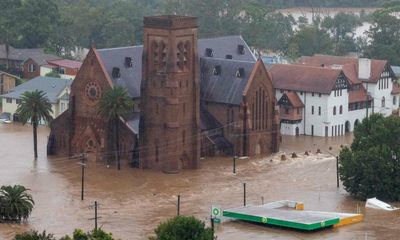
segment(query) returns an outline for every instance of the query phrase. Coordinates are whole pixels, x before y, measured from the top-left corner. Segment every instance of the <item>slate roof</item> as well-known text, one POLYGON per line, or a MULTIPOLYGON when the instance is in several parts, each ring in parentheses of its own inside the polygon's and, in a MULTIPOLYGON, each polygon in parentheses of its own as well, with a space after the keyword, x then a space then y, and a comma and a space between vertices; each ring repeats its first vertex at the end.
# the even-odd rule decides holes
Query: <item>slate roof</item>
POLYGON ((400 66, 391 66, 392 69, 397 78, 399 78, 400 76, 400 66))
POLYGON ((24 61, 28 61, 26 60, 31 59, 35 62, 40 66, 47 65, 48 63, 48 61, 55 60, 61 60, 61 58, 55 55, 49 54, 36 54, 31 56, 27 59, 24 61))
POLYGON ((65 89, 66 86, 70 86, 73 80, 39 76, 13 88, 9 93, 2 95, 2 97, 17 99, 19 99, 23 93, 28 91, 41 90, 45 92, 48 98, 51 103, 57 103, 57 98, 61 91, 65 89))
POLYGON ((221 37, 202 39, 198 39, 198 55, 201 57, 206 57, 206 48, 211 48, 213 51, 213 58, 220 58, 225 59, 227 55, 232 55, 232 60, 251 61, 257 61, 256 57, 255 57, 247 44, 241 36, 225 36, 221 37), (239 54, 238 45, 244 45, 244 54, 239 54))
POLYGON ((131 47, 126 47, 105 49, 97 50, 101 58, 101 60, 110 78, 113 82, 113 84, 121 86, 127 89, 129 94, 132 98, 136 98, 140 97, 140 87, 142 76, 142 58, 143 46, 133 46, 131 47), (120 78, 112 78, 112 72, 114 67, 120 68, 120 78), (132 67, 127 67, 125 64, 125 57, 131 57, 133 63, 132 67))
POLYGON ((239 61, 224 59, 204 58, 200 58, 200 75, 201 81, 200 85, 201 93, 201 100, 205 101, 237 105, 241 103, 244 90, 248 82, 255 63, 256 62, 243 61, 239 61), (244 70, 242 77, 237 77, 236 74, 240 67, 244 70), (216 66, 220 66, 220 73, 217 75, 214 74, 214 69, 216 66))
POLYGON ((136 134, 140 133, 139 132, 140 113, 139 113, 136 112, 131 114, 126 117, 125 116, 125 120, 128 126, 132 129, 133 129, 136 134))
POLYGON ((55 65, 61 67, 69 68, 74 69, 79 69, 81 67, 82 63, 78 61, 75 61, 67 59, 61 59, 57 60, 52 60, 46 61, 50 64, 55 65))
POLYGON ((377 82, 380 78, 381 73, 383 72, 387 64, 387 60, 379 60, 371 59, 371 75, 369 79, 358 79, 358 67, 359 59, 354 57, 346 57, 326 55, 317 54, 313 56, 305 56, 301 57, 298 61, 299 64, 304 64, 306 65, 320 67, 322 64, 326 67, 330 67, 334 65, 341 65, 344 73, 349 80, 353 84, 357 84, 361 82, 361 81, 366 82, 377 82))
POLYGON ((330 94, 331 91, 338 77, 343 71, 335 69, 298 65, 276 64, 271 67, 270 72, 274 88, 279 89, 286 90, 299 91, 312 92, 317 93, 330 94))
MULTIPOLYGON (((17 49, 11 46, 9 48, 9 59, 12 60, 24 61, 25 60, 32 56, 37 55, 44 54, 44 50, 42 48, 28 49, 17 49)), ((0 59, 6 59, 6 49, 5 45, 1 45, 0 43, 0 59)))
MULTIPOLYGON (((129 95, 133 98, 140 98, 140 86, 142 78, 142 60, 143 46, 139 46, 132 46, 116 48, 102 49, 98 49, 97 51, 106 70, 114 84, 127 88, 129 95), (112 71, 114 67, 120 68, 120 78, 112 78, 112 71), (125 65, 125 57, 130 57, 133 61, 133 67, 127 68, 125 65)), ((210 48, 214 49, 214 58, 207 57, 207 59, 223 58, 228 54, 232 55, 233 60, 243 60, 253 62, 257 61, 256 60, 248 46, 241 36, 227 36, 225 37, 221 37, 205 39, 198 39, 198 54, 200 58, 204 58, 205 50, 206 48, 210 48), (238 45, 244 45, 244 55, 240 55, 238 51, 238 45)))
POLYGON ((304 107, 304 105, 300 98, 296 92, 287 92, 285 93, 289 100, 291 104, 294 108, 299 108, 304 107))

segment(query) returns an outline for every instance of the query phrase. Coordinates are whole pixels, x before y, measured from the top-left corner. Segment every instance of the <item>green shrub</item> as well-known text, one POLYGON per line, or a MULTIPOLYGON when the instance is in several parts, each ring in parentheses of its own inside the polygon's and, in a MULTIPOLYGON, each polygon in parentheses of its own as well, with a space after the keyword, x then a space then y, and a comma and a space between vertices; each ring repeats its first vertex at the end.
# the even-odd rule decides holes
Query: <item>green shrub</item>
POLYGON ((47 234, 46 231, 41 232, 43 233, 38 233, 38 231, 31 230, 31 231, 19 234, 17 234, 14 238, 14 240, 56 240, 56 238, 52 235, 54 234, 47 234))
POLYGON ((206 228, 204 222, 201 221, 193 217, 183 216, 178 216, 170 219, 166 222, 160 224, 155 230, 157 240, 213 240, 213 234, 211 228, 206 228))

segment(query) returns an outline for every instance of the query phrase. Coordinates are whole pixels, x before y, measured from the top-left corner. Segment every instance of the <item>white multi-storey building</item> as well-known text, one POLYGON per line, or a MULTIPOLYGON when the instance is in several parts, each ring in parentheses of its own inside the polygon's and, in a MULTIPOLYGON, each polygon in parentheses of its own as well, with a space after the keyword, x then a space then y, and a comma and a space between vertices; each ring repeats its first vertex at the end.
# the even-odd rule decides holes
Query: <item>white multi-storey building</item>
POLYGON ((343 135, 354 130, 354 126, 361 122, 366 116, 372 113, 380 113, 387 117, 398 110, 400 102, 400 90, 397 83, 393 83, 395 76, 387 61, 319 55, 309 57, 302 57, 296 65, 274 65, 270 70, 280 108, 281 124, 281 133, 285 135, 297 135, 301 134, 326 137, 343 135))

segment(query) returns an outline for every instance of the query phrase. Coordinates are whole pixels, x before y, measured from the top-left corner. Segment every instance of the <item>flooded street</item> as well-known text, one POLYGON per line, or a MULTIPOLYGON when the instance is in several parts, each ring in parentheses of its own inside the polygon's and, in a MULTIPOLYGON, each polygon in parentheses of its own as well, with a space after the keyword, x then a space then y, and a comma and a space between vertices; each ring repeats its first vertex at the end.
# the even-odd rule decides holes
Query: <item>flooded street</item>
POLYGON ((22 224, 0 224, 0 239, 11 240, 15 233, 32 229, 54 233, 58 237, 71 233, 76 228, 90 229, 94 227, 94 210, 88 207, 96 201, 100 203, 99 216, 99 226, 124 240, 147 239, 159 223, 176 214, 176 205, 177 195, 181 195, 181 215, 193 215, 209 223, 210 205, 220 205, 223 209, 243 205, 243 182, 247 187, 247 204, 261 204, 261 197, 267 202, 286 199, 304 202, 306 210, 314 210, 356 212, 358 205, 366 217, 362 223, 310 233, 298 232, 277 228, 265 227, 237 221, 225 222, 217 226, 216 234, 219 239, 383 239, 397 239, 400 234, 400 212, 383 212, 364 208, 364 202, 351 199, 342 188, 336 189, 336 160, 329 153, 338 153, 341 144, 345 145, 351 142, 351 136, 328 139, 317 137, 284 137, 280 153, 273 156, 263 158, 238 160, 237 173, 232 174, 232 158, 208 158, 203 160, 201 169, 194 171, 187 170, 175 175, 168 175, 156 171, 132 169, 125 164, 119 172, 113 165, 109 168, 99 162, 89 161, 85 170, 85 201, 80 201, 81 181, 81 168, 77 159, 58 157, 46 158, 46 144, 49 131, 46 127, 39 127, 39 160, 33 161, 32 132, 30 126, 0 124, 0 185, 19 184, 29 187, 36 203, 33 213, 27 222, 22 224), (288 160, 280 161, 280 154, 286 154, 288 160), (291 152, 297 152, 298 158, 290 158, 291 152), (304 156, 305 150, 311 150, 310 156, 304 156), (321 150, 323 154, 316 154, 317 149, 321 150))

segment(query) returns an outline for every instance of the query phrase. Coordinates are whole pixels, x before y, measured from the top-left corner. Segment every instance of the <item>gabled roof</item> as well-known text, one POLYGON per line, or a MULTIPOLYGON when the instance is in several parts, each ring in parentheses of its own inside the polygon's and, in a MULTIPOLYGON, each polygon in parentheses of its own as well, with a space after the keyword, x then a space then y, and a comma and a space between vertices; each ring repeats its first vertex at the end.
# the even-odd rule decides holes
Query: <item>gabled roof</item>
POLYGON ((75 61, 67 59, 60 59, 56 60, 51 60, 47 61, 48 63, 49 64, 72 69, 79 69, 81 67, 82 63, 78 61, 75 61))
POLYGON ((97 50, 104 66, 113 84, 121 86, 127 89, 129 94, 132 98, 136 98, 140 97, 140 86, 142 78, 142 58, 143 46, 134 46, 132 47, 125 47, 117 48, 103 49, 97 50), (112 72, 114 67, 119 68, 120 72, 120 78, 112 78, 112 72), (130 57, 133 62, 132 67, 127 67, 125 64, 125 57, 130 57))
POLYGON ((7 75, 14 78, 19 79, 21 79, 17 76, 13 75, 6 72, 0 71, 0 75, 7 75))
POLYGON ((349 103, 364 102, 368 99, 368 100, 372 100, 372 97, 368 95, 367 97, 367 92, 365 88, 360 83, 360 85, 359 89, 355 90, 353 90, 349 91, 349 103))
POLYGON ((299 108, 304 107, 304 105, 300 98, 296 92, 285 92, 282 97, 282 98, 286 95, 287 98, 291 106, 295 108, 299 108))
POLYGON ((270 72, 274 88, 278 89, 296 91, 312 92, 317 93, 330 94, 336 81, 342 72, 341 70, 335 69, 316 67, 297 65, 277 64, 271 67, 270 72))
POLYGON ((27 60, 31 59, 40 66, 47 65, 49 61, 54 60, 61 60, 61 58, 55 55, 49 54, 35 54, 37 55, 33 55, 26 59, 24 62, 29 61, 27 60))
POLYGON ((236 105, 240 105, 245 88, 246 87, 253 69, 255 62, 243 61, 239 61, 224 59, 204 58, 200 58, 201 89, 201 100, 211 102, 231 104, 236 105), (242 75, 238 78, 236 74, 242 68, 242 75), (218 74, 214 74, 215 70, 220 72, 218 74))
MULTIPOLYGON (((132 46, 116 48, 102 49, 96 50, 99 55, 104 66, 113 84, 119 85, 127 88, 129 95, 133 98, 140 98, 140 87, 142 79, 142 60, 143 46, 132 46), (112 71, 115 67, 120 69, 120 78, 112 78, 112 71), (125 65, 125 57, 131 57, 134 66, 127 68, 125 65)), ((219 56, 223 61, 226 55, 232 55, 234 61, 239 59, 244 60, 254 63, 256 61, 250 49, 241 36, 228 36, 224 37, 221 37, 205 39, 198 39, 198 54, 200 58, 204 58, 205 50, 207 48, 214 49, 214 57, 207 57, 207 59, 217 59, 219 56), (244 54, 240 55, 238 51, 238 45, 244 45, 244 54)), ((237 73, 235 70, 233 74, 237 73)))
POLYGON ((2 97, 18 99, 20 98, 22 94, 28 91, 40 90, 46 93, 46 95, 51 103, 56 103, 59 95, 64 89, 72 84, 72 80, 66 79, 55 78, 39 76, 13 88, 9 93, 2 95, 2 97))
POLYGON ((317 54, 313 56, 304 56, 297 60, 298 64, 303 64, 311 66, 322 67, 320 66, 331 67, 337 65, 341 66, 346 76, 352 84, 357 84, 361 82, 361 81, 366 82, 377 82, 380 78, 381 74, 385 69, 386 65, 390 68, 386 60, 381 60, 371 59, 371 74, 369 79, 358 79, 358 71, 359 59, 355 57, 348 57, 325 55, 317 54))
POLYGON ((213 58, 220 58, 225 59, 227 55, 232 55, 232 60, 251 61, 257 61, 251 50, 247 44, 241 36, 225 36, 221 37, 202 39, 198 39, 198 55, 201 57, 206 57, 206 49, 208 48, 212 49, 213 53, 213 58), (245 48, 243 54, 240 54, 237 46, 241 45, 245 48))
MULTIPOLYGON (((28 49, 17 49, 11 46, 9 46, 9 55, 8 57, 10 60, 14 60, 23 61, 27 59, 32 56, 37 55, 44 54, 44 50, 42 48, 28 49)), ((1 44, 0 45, 0 59, 6 59, 7 57, 6 50, 6 46, 1 44)))

